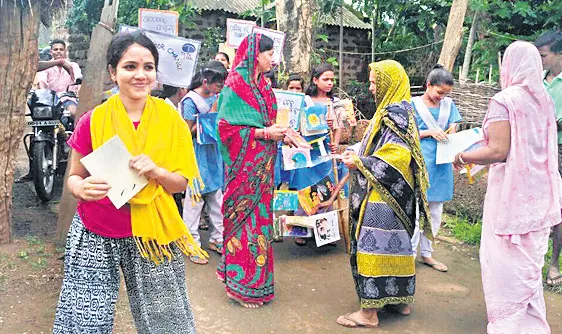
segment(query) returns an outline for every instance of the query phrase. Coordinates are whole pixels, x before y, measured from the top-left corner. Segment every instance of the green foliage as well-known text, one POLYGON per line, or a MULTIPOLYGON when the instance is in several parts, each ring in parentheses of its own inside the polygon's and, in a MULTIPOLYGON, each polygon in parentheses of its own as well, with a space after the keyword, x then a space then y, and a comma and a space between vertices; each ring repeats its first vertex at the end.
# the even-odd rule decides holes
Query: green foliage
MULTIPOLYGON (((172 10, 179 13, 180 28, 193 28, 194 25, 191 19, 197 12, 191 1, 177 0, 120 0, 118 14, 118 24, 124 24, 134 26, 138 26, 138 9, 143 8, 167 10, 172 10)), ((72 32, 82 33, 88 35, 90 35, 94 26, 99 22, 104 2, 104 0, 74 0, 73 5, 69 12, 67 19, 66 26, 70 28, 72 32)))
POLYGON ((204 40, 202 44, 202 49, 208 53, 209 57, 217 53, 218 51, 219 44, 225 42, 225 38, 222 32, 222 27, 218 26, 217 27, 213 27, 205 30, 204 35, 204 40))
POLYGON ((266 26, 276 21, 276 15, 275 8, 273 0, 261 0, 257 7, 242 13, 241 16, 246 19, 251 17, 256 18, 260 20, 263 18, 263 25, 266 26))
POLYGON ((465 216, 458 215, 454 217, 448 217, 445 222, 444 227, 451 229, 454 236, 465 243, 471 245, 479 245, 480 243, 482 227, 482 222, 480 221, 473 223, 465 216))

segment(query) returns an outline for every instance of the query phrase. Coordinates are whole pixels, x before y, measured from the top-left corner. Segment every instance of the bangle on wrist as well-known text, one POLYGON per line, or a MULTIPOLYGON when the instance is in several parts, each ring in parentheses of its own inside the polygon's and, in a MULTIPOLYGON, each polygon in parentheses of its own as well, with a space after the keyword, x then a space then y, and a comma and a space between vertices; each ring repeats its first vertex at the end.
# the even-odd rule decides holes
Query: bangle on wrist
POLYGON ((270 135, 267 127, 265 128, 264 129, 264 138, 265 140, 269 140, 270 139, 270 135))
POLYGON ((464 165, 468 164, 463 160, 462 155, 462 153, 460 153, 458 154, 458 158, 459 162, 463 165, 464 165))

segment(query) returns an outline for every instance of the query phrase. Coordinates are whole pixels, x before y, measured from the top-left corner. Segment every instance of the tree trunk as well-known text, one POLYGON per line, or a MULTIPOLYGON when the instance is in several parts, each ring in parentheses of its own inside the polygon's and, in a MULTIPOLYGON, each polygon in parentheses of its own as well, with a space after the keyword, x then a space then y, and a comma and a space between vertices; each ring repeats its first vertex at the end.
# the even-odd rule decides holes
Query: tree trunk
POLYGON ((308 74, 309 69, 313 43, 312 35, 313 35, 312 15, 311 6, 312 1, 308 0, 275 0, 276 10, 276 14, 278 30, 286 32, 284 52, 284 57, 287 71, 299 74, 304 77, 308 74))
POLYGON ((444 40, 440 56, 438 62, 444 66, 447 70, 452 71, 454 64, 462 43, 463 28, 464 20, 468 5, 468 0, 453 0, 448 21, 444 40))
POLYGON ((467 43, 463 64, 461 76, 461 81, 467 81, 470 70, 471 61, 472 55, 472 51, 476 37, 477 30, 478 12, 476 11, 474 15, 467 43))
MULTIPOLYGON (((101 14, 100 22, 104 24, 98 24, 94 27, 92 32, 86 65, 77 113, 77 119, 85 113, 100 104, 104 85, 106 68, 106 53, 113 35, 107 27, 114 27, 117 18, 118 0, 105 0, 105 4, 101 14)), ((77 202, 66 185, 70 166, 69 163, 65 173, 63 191, 60 202, 55 239, 57 245, 64 245, 69 227, 76 210, 77 202)))
POLYGON ((32 8, 21 8, 19 3, 15 4, 13 0, 5 0, 0 3, 0 40, 3 45, 0 49, 0 117, 0 175, 0 244, 11 242, 11 232, 10 228, 12 201, 12 190, 14 178, 14 170, 18 147, 21 142, 24 126, 27 93, 31 87, 38 63, 38 35, 41 5, 39 1, 32 1, 32 8))

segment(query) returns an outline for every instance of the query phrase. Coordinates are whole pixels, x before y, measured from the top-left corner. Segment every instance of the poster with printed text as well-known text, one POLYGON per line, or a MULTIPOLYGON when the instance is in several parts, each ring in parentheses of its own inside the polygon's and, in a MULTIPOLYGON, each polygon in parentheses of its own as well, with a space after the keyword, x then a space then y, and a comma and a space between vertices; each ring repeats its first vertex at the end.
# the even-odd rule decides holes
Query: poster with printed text
POLYGON ((172 11, 140 8, 138 12, 138 26, 142 29, 161 33, 176 36, 178 36, 178 26, 179 16, 178 12, 172 11))
POLYGON ((256 26, 256 23, 252 21, 239 20, 227 18, 227 38, 226 45, 232 48, 237 49, 245 38, 251 33, 254 26, 256 26))
POLYGON ((252 32, 253 33, 257 33, 265 35, 269 37, 274 41, 274 45, 273 63, 277 65, 281 63, 282 56, 285 39, 285 33, 280 31, 254 26, 252 32))
MULTIPOLYGON (((147 37, 153 41, 159 53, 159 59, 157 79, 160 83, 176 87, 187 87, 190 85, 197 63, 198 56, 201 45, 200 41, 187 39, 150 31, 142 30, 147 37)), ((139 28, 122 25, 119 31, 129 33, 139 30, 139 28)))

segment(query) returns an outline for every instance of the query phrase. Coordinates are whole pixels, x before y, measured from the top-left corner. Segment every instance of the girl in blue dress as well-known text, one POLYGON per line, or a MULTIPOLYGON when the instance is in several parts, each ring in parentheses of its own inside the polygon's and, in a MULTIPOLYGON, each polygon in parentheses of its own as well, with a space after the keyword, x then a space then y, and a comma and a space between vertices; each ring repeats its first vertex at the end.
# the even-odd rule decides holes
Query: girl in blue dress
MULTIPOLYGON (((444 202, 453 199, 453 173, 452 164, 436 164, 436 151, 438 141, 447 141, 447 134, 455 133, 456 123, 462 119, 455 104, 448 95, 452 91, 454 80, 453 75, 441 66, 437 64, 428 75, 426 83, 426 90, 423 96, 411 98, 419 128, 421 147, 428 173, 430 186, 427 192, 431 217, 432 234, 436 236, 440 228, 444 202)), ((416 223, 416 229, 412 238, 412 248, 415 253, 419 244, 420 248, 421 262, 439 271, 444 272, 448 270, 447 266, 432 257, 433 250, 431 241, 427 239, 419 228, 420 224, 416 223)))

